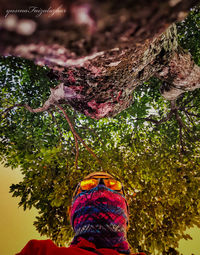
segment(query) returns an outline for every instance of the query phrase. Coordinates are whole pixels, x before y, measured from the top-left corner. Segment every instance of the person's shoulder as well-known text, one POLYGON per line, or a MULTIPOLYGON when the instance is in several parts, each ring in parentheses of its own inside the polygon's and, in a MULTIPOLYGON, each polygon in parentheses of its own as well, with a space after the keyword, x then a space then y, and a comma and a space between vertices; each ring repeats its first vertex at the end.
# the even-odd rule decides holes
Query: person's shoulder
MULTIPOLYGON (((33 239, 29 241, 21 251, 22 252, 20 252, 15 255, 37 255, 39 250, 48 250, 53 248, 57 246, 49 239, 45 240, 39 240, 33 239)), ((43 254, 45 255, 47 253, 43 254)))

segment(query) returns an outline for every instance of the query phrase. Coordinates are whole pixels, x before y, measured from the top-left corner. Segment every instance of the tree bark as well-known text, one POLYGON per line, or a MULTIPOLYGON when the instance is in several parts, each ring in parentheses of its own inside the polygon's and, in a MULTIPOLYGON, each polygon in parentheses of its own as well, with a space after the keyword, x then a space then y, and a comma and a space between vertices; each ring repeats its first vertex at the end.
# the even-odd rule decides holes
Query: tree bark
POLYGON ((167 66, 164 67, 161 71, 162 72, 157 73, 157 77, 161 79, 166 82, 161 90, 162 94, 165 98, 169 100, 173 100, 177 98, 178 96, 186 91, 192 91, 198 88, 200 88, 200 67, 195 64, 190 54, 185 52, 180 48, 178 48, 174 53, 167 66))
MULTIPOLYGON (((0 52, 3 56, 11 55, 18 56, 33 60, 36 64, 48 66, 51 70, 49 76, 58 78, 63 85, 53 90, 49 100, 43 104, 49 107, 55 103, 67 103, 77 110, 92 118, 97 119, 114 116, 128 107, 132 104, 132 96, 134 89, 152 76, 156 76, 165 81, 162 91, 164 97, 169 100, 173 100, 186 90, 193 90, 199 87, 199 78, 200 68, 193 63, 190 55, 184 52, 178 47, 176 25, 172 23, 184 16, 192 6, 199 1, 177 1, 173 0, 161 2, 160 1, 125 1, 123 5, 114 0, 109 3, 102 1, 68 1, 67 5, 62 2, 62 7, 68 10, 68 14, 55 21, 44 17, 38 18, 32 17, 31 21, 35 22, 35 29, 31 35, 24 34, 18 27, 22 17, 18 17, 12 32, 4 20, 2 24, 0 52), (81 13, 85 15, 85 23, 81 25, 80 18, 81 13)), ((48 1, 43 3, 44 7, 49 5, 48 1)), ((30 17, 23 22, 30 22, 30 17)))

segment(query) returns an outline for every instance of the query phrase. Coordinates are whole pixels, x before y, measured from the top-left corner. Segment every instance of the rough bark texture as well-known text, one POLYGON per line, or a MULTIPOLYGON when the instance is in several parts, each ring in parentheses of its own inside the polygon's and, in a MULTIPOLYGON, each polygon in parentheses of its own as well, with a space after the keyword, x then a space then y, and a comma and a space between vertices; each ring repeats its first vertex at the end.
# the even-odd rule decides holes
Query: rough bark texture
MULTIPOLYGON (((37 64, 51 67, 50 77, 57 77, 61 82, 59 86, 53 90, 48 102, 44 103, 45 110, 55 103, 68 103, 77 110, 90 117, 98 119, 104 117, 113 116, 125 109, 132 104, 132 94, 135 88, 154 75, 164 80, 166 84, 162 90, 165 97, 171 101, 186 90, 192 90, 199 87, 199 68, 195 65, 190 56, 179 49, 177 42, 176 26, 171 24, 175 21, 185 16, 190 7, 199 1, 177 1, 173 0, 167 1, 144 1, 124 1, 120 4, 116 1, 104 1, 69 1, 65 2, 55 1, 58 7, 61 3, 66 10, 66 14, 55 20, 42 16, 38 18, 32 17, 31 22, 35 22, 35 29, 31 35, 27 35, 18 25, 23 17, 17 17, 16 24, 12 28, 7 25, 3 19, 2 25, 0 51, 2 55, 13 55, 31 59, 37 64), (85 18, 83 23, 80 18, 83 13, 85 18)), ((17 2, 14 7, 7 5, 9 9, 18 7, 22 10, 22 5, 17 2)), ((52 4, 44 0, 42 8, 47 8, 52 4)), ((26 23, 30 23, 30 16, 26 15, 26 23)), ((3 12, 5 13, 7 8, 5 3, 3 12)), ((29 8, 28 4, 24 2, 24 7, 29 8)))
POLYGON ((158 77, 164 81, 165 81, 165 85, 161 89, 162 94, 165 98, 169 100, 173 100, 177 98, 178 96, 186 91, 191 91, 197 89, 195 88, 200 88, 200 68, 196 65, 192 59, 190 54, 184 52, 182 49, 178 48, 174 53, 167 66, 164 67, 161 72, 157 74, 158 77))

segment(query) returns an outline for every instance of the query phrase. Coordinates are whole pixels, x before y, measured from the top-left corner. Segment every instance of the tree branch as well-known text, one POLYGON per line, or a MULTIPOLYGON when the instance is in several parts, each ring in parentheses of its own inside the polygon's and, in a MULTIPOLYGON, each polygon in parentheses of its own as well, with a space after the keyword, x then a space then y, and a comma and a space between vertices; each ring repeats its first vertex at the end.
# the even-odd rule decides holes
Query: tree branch
MULTIPOLYGON (((7 116, 8 112, 12 110, 13 108, 18 107, 22 107, 26 108, 29 112, 34 113, 44 112, 44 111, 48 110, 50 106, 49 103, 46 104, 46 101, 45 103, 43 106, 38 108, 34 109, 28 105, 26 104, 16 104, 12 106, 9 107, 2 112, 1 115, 4 115, 5 113, 4 119, 7 116)), ((47 101, 48 102, 48 99, 47 101)))
POLYGON ((24 106, 28 111, 32 113, 36 113, 43 112, 48 110, 50 106, 47 102, 47 105, 45 101, 45 104, 41 107, 34 109, 30 107, 30 106, 25 104, 24 106))
POLYGON ((59 102, 59 100, 63 100, 68 101, 66 100, 71 99, 77 96, 73 89, 69 88, 64 86, 64 83, 60 83, 54 88, 50 88, 51 93, 49 97, 45 102, 42 107, 41 107, 34 109, 27 105, 25 105, 26 109, 33 113, 37 113, 46 111, 51 107, 55 105, 55 104, 59 102))
POLYGON ((134 120, 142 120, 149 121, 156 124, 157 125, 159 125, 169 120, 170 118, 171 120, 171 118, 174 113, 176 109, 176 102, 177 101, 173 100, 170 102, 171 108, 171 109, 169 113, 168 112, 167 116, 158 121, 154 119, 150 118, 137 118, 134 120))
POLYGON ((177 122, 179 126, 179 134, 180 148, 181 153, 184 153, 185 152, 184 147, 183 138, 182 129, 184 126, 184 125, 178 114, 177 110, 175 113, 175 114, 177 122))
POLYGON ((187 112, 188 111, 182 110, 185 112, 186 116, 190 122, 190 124, 191 122, 193 126, 195 126, 194 122, 191 117, 187 112))
POLYGON ((143 120, 151 122, 157 124, 155 125, 159 125, 169 120, 172 116, 174 112, 172 109, 167 115, 167 116, 158 121, 159 120, 157 120, 150 118, 135 118, 135 120, 143 120))
MULTIPOLYGON (((193 99, 194 98, 188 98, 184 101, 179 103, 181 104, 180 105, 179 109, 184 109, 188 103, 189 104, 193 99)), ((177 101, 181 99, 179 97, 177 101)))
POLYGON ((8 113, 9 112, 16 107, 25 107, 25 105, 21 104, 16 104, 12 106, 11 106, 4 110, 1 114, 3 117, 3 118, 7 118, 6 117, 8 113))
POLYGON ((51 115, 53 122, 54 123, 55 123, 58 129, 58 131, 60 135, 60 142, 63 136, 62 130, 61 130, 55 117, 51 111, 49 110, 46 111, 50 114, 48 115, 51 115))
POLYGON ((75 142, 76 151, 75 162, 75 166, 77 170, 78 168, 78 160, 79 152, 78 141, 76 136, 74 136, 75 142))
POLYGON ((75 160, 75 166, 77 170, 78 166, 78 159, 79 153, 78 142, 76 134, 76 131, 75 131, 73 126, 69 118, 64 110, 60 105, 56 105, 63 113, 69 125, 73 135, 75 142, 76 153, 75 160))
POLYGON ((183 140, 182 127, 179 127, 179 131, 180 143, 180 147, 181 153, 184 153, 185 152, 183 140))
MULTIPOLYGON (((88 146, 84 141, 77 133, 74 128, 74 127, 71 122, 68 116, 65 111, 59 104, 55 104, 63 113, 71 129, 74 136, 75 137, 79 140, 88 151, 98 162, 99 163, 101 164, 101 162, 99 158, 97 156, 88 146)), ((75 141, 76 143, 76 138, 75 141)), ((76 145, 77 147, 77 142, 76 145)))
POLYGON ((191 116, 197 117, 200 118, 200 114, 196 114, 186 111, 188 110, 183 110, 184 112, 191 116))
POLYGON ((185 129, 185 131, 190 139, 191 139, 189 132, 190 131, 191 133, 191 130, 185 125, 183 121, 180 117, 178 113, 178 110, 176 110, 175 113, 176 119, 179 126, 179 132, 180 142, 181 148, 181 152, 185 152, 184 148, 183 135, 182 130, 185 129))
MULTIPOLYGON (((75 141, 76 152, 75 163, 76 168, 77 168, 78 162, 79 149, 78 146, 78 139, 93 157, 95 157, 99 164, 100 163, 101 165, 101 162, 99 158, 97 156, 89 147, 84 141, 77 133, 74 128, 68 116, 65 111, 59 104, 55 103, 54 105, 58 107, 63 113, 69 125, 74 137, 75 141)), ((2 115, 6 114, 5 115, 4 118, 6 117, 7 113, 11 110, 16 107, 22 107, 26 108, 29 112, 36 113, 46 111, 48 111, 48 113, 50 113, 54 121, 55 121, 55 119, 51 112, 48 110, 51 105, 49 104, 49 100, 47 100, 43 106, 44 107, 42 107, 35 109, 34 109, 29 106, 25 104, 17 104, 10 107, 3 111, 2 115)))

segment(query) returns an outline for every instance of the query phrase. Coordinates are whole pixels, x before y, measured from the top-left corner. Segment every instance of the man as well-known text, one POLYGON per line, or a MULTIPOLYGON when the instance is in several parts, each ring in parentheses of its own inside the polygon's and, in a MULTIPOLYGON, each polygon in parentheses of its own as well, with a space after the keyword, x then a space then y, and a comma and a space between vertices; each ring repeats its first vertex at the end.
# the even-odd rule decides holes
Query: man
MULTIPOLYGON (((18 255, 79 255, 77 254, 86 255, 109 255, 130 254, 130 247, 127 240, 127 230, 129 217, 128 206, 125 196, 123 186, 121 182, 109 174, 104 172, 95 172, 85 177, 77 186, 72 199, 72 204, 69 209, 70 221, 74 230, 75 235, 70 247, 58 247, 50 240, 31 240, 18 255)), ((138 253, 142 255, 146 255, 143 253, 138 253)))

